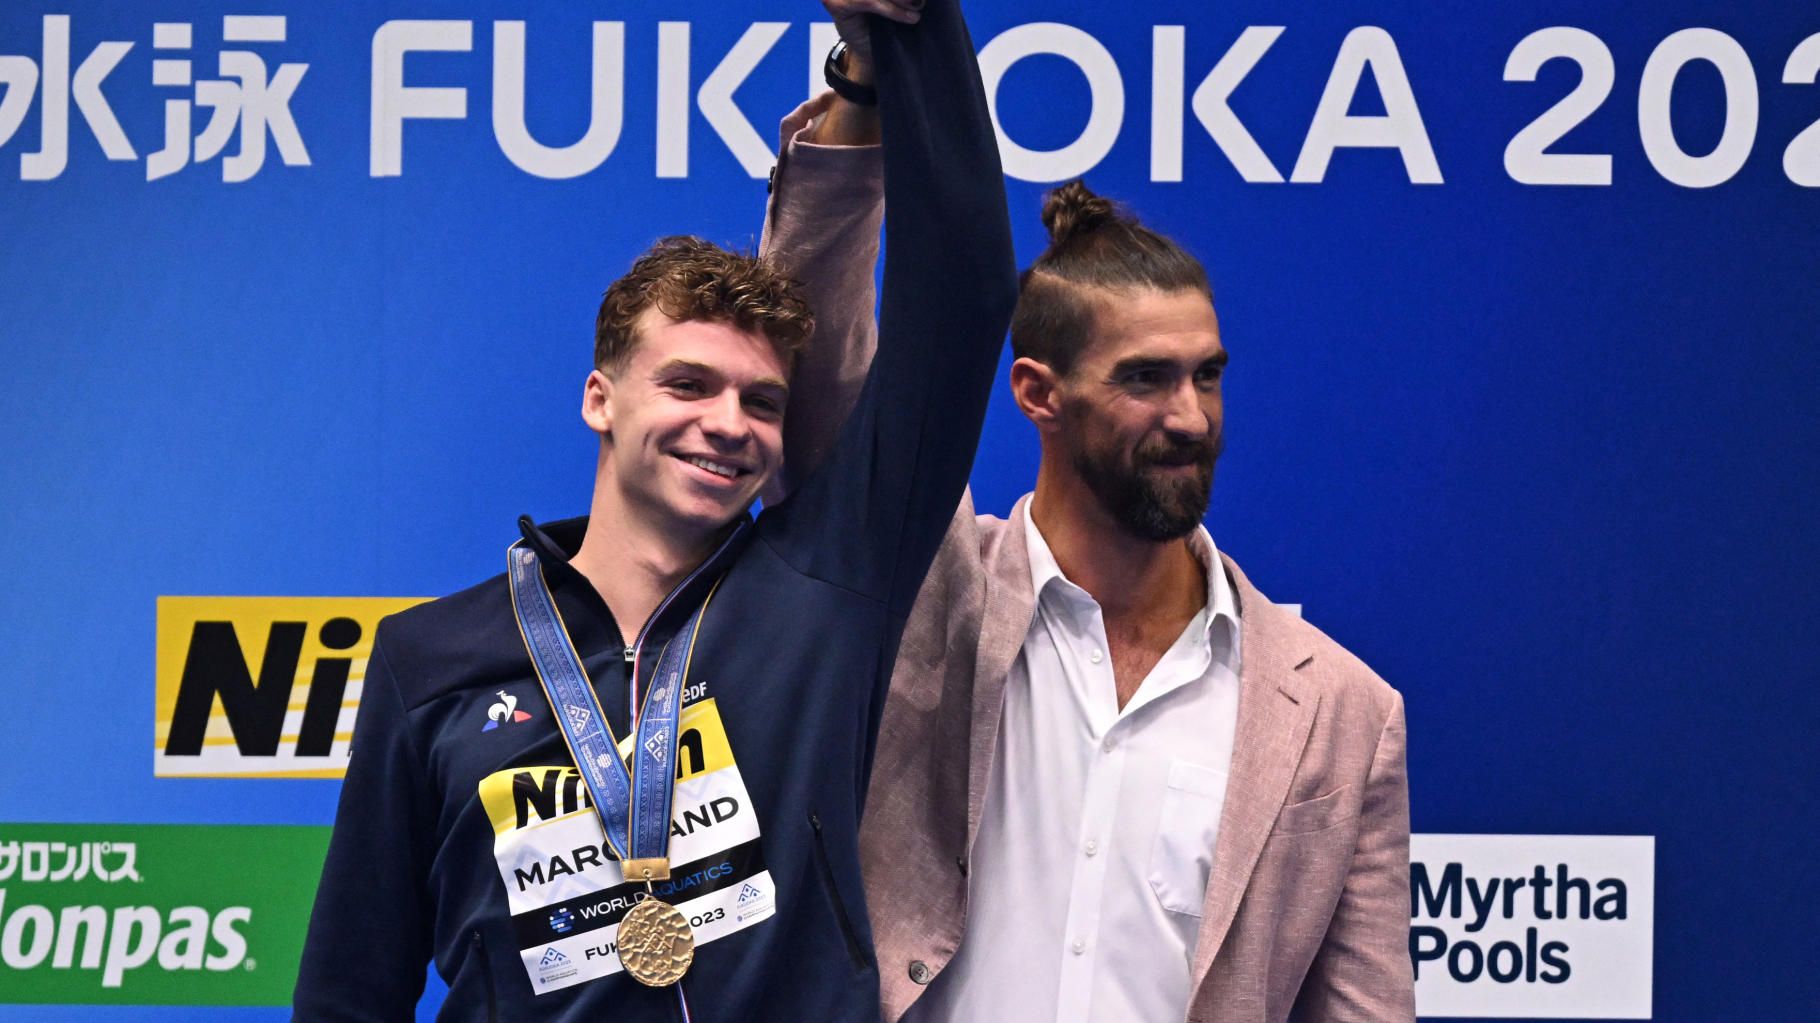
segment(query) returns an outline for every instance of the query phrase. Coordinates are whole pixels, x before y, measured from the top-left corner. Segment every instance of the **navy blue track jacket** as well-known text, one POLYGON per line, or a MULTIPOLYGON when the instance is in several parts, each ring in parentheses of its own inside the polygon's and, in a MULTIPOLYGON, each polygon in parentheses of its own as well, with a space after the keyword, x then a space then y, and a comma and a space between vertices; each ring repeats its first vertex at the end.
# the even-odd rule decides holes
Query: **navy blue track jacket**
MULTIPOLYGON (((640 663, 646 674, 714 576, 726 572, 703 623, 685 693, 672 847, 675 876, 658 894, 670 903, 695 908, 701 944, 683 986, 696 1023, 877 1019, 877 978, 859 868, 857 832, 881 707, 903 624, 967 480, 1016 286, 1000 166, 969 37, 954 0, 930 0, 919 26, 873 25, 884 136, 886 253, 877 360, 834 450, 790 497, 763 512, 654 618, 640 663)), ((631 888, 597 890, 607 851, 524 648, 503 576, 384 620, 371 656, 333 836, 294 997, 299 1021, 410 1019, 429 958, 451 985, 443 1019, 637 1022, 682 1019, 674 991, 641 986, 618 969, 603 935, 631 903, 631 888)), ((617 736, 627 736, 629 641, 589 582, 566 564, 586 527, 583 519, 524 531, 538 552, 559 609, 617 736)))

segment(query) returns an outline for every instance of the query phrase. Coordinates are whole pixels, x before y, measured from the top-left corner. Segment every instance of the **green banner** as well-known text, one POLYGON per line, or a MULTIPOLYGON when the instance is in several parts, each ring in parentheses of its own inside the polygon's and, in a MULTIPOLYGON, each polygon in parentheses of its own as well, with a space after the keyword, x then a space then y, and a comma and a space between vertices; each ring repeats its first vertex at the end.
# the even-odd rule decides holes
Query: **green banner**
POLYGON ((327 827, 0 824, 0 1003, 59 1004, 280 1005, 290 1002, 306 927, 329 836, 327 827))

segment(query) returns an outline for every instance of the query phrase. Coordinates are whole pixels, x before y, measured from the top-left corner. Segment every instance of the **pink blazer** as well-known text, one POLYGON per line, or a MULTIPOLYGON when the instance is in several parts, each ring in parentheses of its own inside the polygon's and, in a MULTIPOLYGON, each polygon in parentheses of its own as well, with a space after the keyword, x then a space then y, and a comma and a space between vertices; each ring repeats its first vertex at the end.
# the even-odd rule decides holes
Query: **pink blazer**
MULTIPOLYGON (((1400 696, 1349 653, 1299 617, 1269 602, 1230 559, 1223 559, 1240 608, 1242 657, 1235 747, 1197 945, 1188 1023, 1262 1023, 1266 1021, 1409 1021, 1414 1019, 1413 978, 1408 952, 1408 816, 1403 709, 1400 696)), ((977 832, 996 745, 1005 679, 1030 627, 1034 606, 1024 532, 993 516, 975 516, 969 498, 960 508, 908 622, 885 709, 861 836, 862 861, 880 971, 884 1018, 895 1023, 951 958, 964 937, 968 851, 977 832)))

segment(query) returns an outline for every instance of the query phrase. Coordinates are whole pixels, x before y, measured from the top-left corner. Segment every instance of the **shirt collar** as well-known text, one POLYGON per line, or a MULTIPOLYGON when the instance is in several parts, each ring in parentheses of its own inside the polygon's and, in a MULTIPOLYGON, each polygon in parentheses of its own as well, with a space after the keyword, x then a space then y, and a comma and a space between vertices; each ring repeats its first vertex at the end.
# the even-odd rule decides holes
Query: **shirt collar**
MULTIPOLYGON (((1188 538, 1189 549, 1201 563, 1207 583, 1207 592, 1201 618, 1204 627, 1210 634, 1217 624, 1226 630, 1229 648, 1236 657, 1240 631, 1239 614, 1235 597, 1218 552, 1208 530, 1201 524, 1188 538)), ((1092 602, 1092 597, 1065 576, 1040 531, 1035 525, 1031 509, 1033 502, 1032 498, 1023 501, 1022 524, 1025 532, 1034 596, 1040 602, 1052 586, 1059 592, 1092 602)))

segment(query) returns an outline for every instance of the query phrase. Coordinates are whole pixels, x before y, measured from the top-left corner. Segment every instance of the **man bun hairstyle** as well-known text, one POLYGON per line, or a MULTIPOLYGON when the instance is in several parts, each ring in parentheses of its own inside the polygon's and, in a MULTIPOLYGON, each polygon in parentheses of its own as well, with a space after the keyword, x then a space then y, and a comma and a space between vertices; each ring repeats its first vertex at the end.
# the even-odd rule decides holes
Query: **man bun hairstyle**
POLYGON ((771 262, 749 254, 731 252, 696 236, 663 237, 635 261, 629 271, 606 289, 596 317, 594 367, 609 372, 620 370, 639 341, 636 332, 638 318, 653 305, 672 320, 728 323, 741 330, 762 332, 788 363, 813 332, 814 318, 797 282, 771 262))
POLYGON ((1052 190, 1047 194, 1041 214, 1042 221, 1051 238, 1051 252, 1064 248, 1069 241, 1079 235, 1085 235, 1106 224, 1119 219, 1119 210, 1111 200, 1091 192, 1080 179, 1052 190))
POLYGON ((1066 375, 1092 335, 1095 302, 1146 289, 1168 292, 1192 289, 1212 299, 1211 288, 1202 264, 1176 243, 1144 226, 1127 209, 1091 191, 1078 178, 1047 193, 1041 215, 1050 236, 1050 246, 1020 277, 1020 296, 1009 328, 1014 355, 1040 361, 1066 375))

